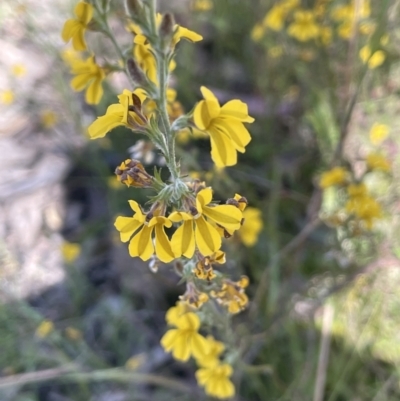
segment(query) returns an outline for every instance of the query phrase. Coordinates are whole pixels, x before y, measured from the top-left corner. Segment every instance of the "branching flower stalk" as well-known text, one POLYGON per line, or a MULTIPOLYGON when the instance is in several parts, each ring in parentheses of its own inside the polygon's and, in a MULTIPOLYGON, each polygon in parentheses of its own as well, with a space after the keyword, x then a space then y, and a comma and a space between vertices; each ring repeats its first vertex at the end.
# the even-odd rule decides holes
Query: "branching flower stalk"
MULTIPOLYGON (((156 14, 156 0, 126 0, 125 6, 128 29, 133 35, 132 48, 123 51, 109 26, 107 19, 112 3, 105 0, 91 0, 91 3, 79 2, 75 9, 76 19, 67 20, 62 35, 65 41, 72 40, 75 50, 87 50, 85 36, 90 29, 109 38, 124 65, 124 69, 133 85, 132 90, 125 89, 118 97, 118 102, 109 106, 106 112, 89 126, 88 133, 92 139, 103 137, 116 127, 123 126, 135 134, 145 135, 164 156, 169 173, 169 181, 163 182, 159 170, 150 175, 139 160, 129 159, 122 161, 115 171, 118 181, 130 187, 153 189, 157 193, 150 200, 148 209, 144 210, 135 200, 128 201, 133 212, 132 217, 120 216, 114 221, 122 242, 127 242, 130 255, 149 262, 149 266, 155 273, 161 264, 175 261, 175 269, 181 283, 186 283, 186 290, 174 307, 167 312, 166 320, 170 328, 161 339, 162 346, 177 360, 186 361, 193 356, 199 368, 196 374, 197 381, 208 395, 222 399, 234 396, 235 388, 231 378, 234 366, 239 367, 238 340, 232 328, 232 316, 244 310, 249 302, 245 289, 250 281, 244 276, 235 280, 215 267, 225 263, 226 257, 221 248, 224 240, 233 236, 242 226, 248 200, 237 193, 223 204, 213 201, 213 190, 203 182, 182 177, 175 150, 176 135, 181 131, 196 129, 211 137, 211 158, 218 167, 233 166, 237 161, 237 152, 243 153, 251 138, 244 124, 255 121, 248 114, 247 105, 239 100, 232 100, 221 106, 214 94, 205 87, 200 88, 204 99, 199 102, 190 113, 176 112, 176 92, 169 86, 169 75, 175 65, 174 58, 178 42, 182 39, 196 42, 202 39, 200 35, 175 23, 172 14, 156 14), (175 230, 170 238, 167 234, 166 228, 175 230), (210 335, 204 336, 201 332, 214 333, 219 340, 210 335)), ((89 103, 98 104, 103 94, 101 83, 108 74, 121 72, 117 59, 116 65, 103 64, 92 53, 86 62, 78 55, 66 60, 72 67, 74 89, 79 90, 88 87, 86 97, 89 103)), ((256 232, 260 230, 259 219, 253 219, 256 232)))

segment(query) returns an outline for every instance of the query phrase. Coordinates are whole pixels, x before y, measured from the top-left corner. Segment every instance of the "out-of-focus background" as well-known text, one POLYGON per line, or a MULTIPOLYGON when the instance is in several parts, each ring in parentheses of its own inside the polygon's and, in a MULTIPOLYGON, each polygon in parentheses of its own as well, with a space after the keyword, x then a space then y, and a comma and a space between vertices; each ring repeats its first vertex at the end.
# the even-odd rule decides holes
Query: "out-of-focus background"
MULTIPOLYGON (((200 97, 201 84, 213 90, 222 103, 236 97, 246 102, 256 122, 249 127, 253 139, 235 166, 218 171, 211 162, 209 140, 181 134, 178 151, 185 173, 204 180, 214 188, 217 200, 238 192, 249 200, 248 227, 224 245, 229 257, 226 269, 234 278, 249 275, 250 308, 234 318, 234 330, 252 333, 242 357, 249 368, 235 375, 236 400, 390 401, 400 398, 400 304, 399 101, 400 88, 399 69, 399 1, 337 0, 192 0, 159 1, 160 10, 173 12, 178 23, 204 35, 200 43, 180 43, 171 82, 184 109, 189 111, 200 97), (320 188, 320 176, 338 164, 352 171, 354 183, 362 181, 379 207, 378 213, 368 204, 359 225, 346 211, 346 191, 339 187, 320 188), (370 154, 381 156, 381 165, 367 163, 370 154)), ((114 73, 105 82, 105 94, 99 106, 86 105, 83 94, 71 90, 67 49, 59 34, 66 19, 73 17, 74 1, 48 0, 1 0, 0 7, 0 401, 73 401, 208 400, 195 384, 193 365, 174 362, 158 343, 165 330, 165 312, 183 292, 170 265, 162 265, 155 275, 144 262, 129 257, 125 244, 121 244, 113 226, 115 215, 128 213, 128 198, 145 203, 149 193, 125 187, 115 180, 114 168, 129 156, 142 160, 150 171, 163 161, 143 140, 120 127, 99 141, 89 141, 86 128, 129 83, 122 74, 114 73)), ((131 40, 124 26, 122 2, 114 2, 109 23, 122 44, 131 40)), ((105 38, 94 32, 86 32, 92 49, 106 59, 116 57, 105 38)))

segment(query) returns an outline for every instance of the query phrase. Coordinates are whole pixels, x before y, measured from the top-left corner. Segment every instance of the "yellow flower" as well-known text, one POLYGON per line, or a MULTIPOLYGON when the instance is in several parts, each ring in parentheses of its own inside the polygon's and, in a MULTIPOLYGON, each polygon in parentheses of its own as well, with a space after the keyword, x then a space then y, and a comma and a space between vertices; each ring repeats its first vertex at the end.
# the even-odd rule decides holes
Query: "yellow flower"
POLYGON ((237 164, 237 151, 244 153, 246 145, 250 142, 251 138, 249 133, 242 123, 246 122, 250 123, 255 120, 248 115, 247 105, 239 100, 231 100, 221 107, 218 100, 211 91, 203 86, 201 89, 204 99, 195 106, 194 113, 194 122, 199 129, 205 131, 210 135, 211 145, 211 155, 214 162, 218 167, 231 166, 237 164))
POLYGON ((12 74, 17 77, 21 77, 25 75, 26 75, 26 67, 22 64, 14 64, 12 67, 12 74))
POLYGON ((382 65, 386 58, 385 54, 382 50, 378 50, 371 54, 371 50, 369 46, 367 45, 360 49, 359 55, 364 64, 368 64, 369 69, 374 69, 382 65))
POLYGON ((359 28, 360 33, 364 35, 371 35, 375 31, 376 25, 374 22, 370 21, 364 21, 360 23, 359 28))
POLYGON ((212 265, 215 263, 222 264, 226 263, 226 258, 224 252, 219 250, 212 254, 213 255, 203 257, 202 255, 198 255, 198 261, 195 268, 194 268, 193 272, 198 279, 210 281, 217 276, 214 272, 212 265))
POLYGON ((95 63, 95 58, 92 56, 85 60, 76 59, 70 61, 71 73, 76 76, 71 80, 71 87, 76 91, 83 91, 87 86, 85 97, 87 104, 98 104, 103 96, 102 82, 105 78, 105 73, 103 69, 95 63))
POLYGON ((210 0, 195 0, 193 4, 193 9, 197 11, 208 11, 212 9, 213 9, 213 2, 210 0))
POLYGON ((134 50, 133 54, 135 59, 140 67, 144 72, 147 76, 149 80, 156 84, 157 84, 157 67, 156 60, 153 55, 153 53, 150 44, 139 44, 135 43, 134 50))
POLYGON ((353 25, 352 21, 344 21, 343 23, 339 25, 338 30, 338 34, 341 38, 346 39, 350 39, 350 38, 352 35, 352 29, 353 25))
POLYGON ((147 215, 143 213, 139 205, 136 201, 131 200, 129 203, 134 213, 133 217, 125 217, 121 216, 117 217, 114 225, 120 233, 121 242, 126 242, 130 240, 129 247, 129 252, 131 257, 139 257, 146 262, 153 255, 155 250, 156 255, 160 261, 167 263, 175 258, 171 248, 170 242, 164 230, 164 227, 171 227, 172 223, 166 216, 157 215, 158 211, 151 212, 147 215), (153 230, 155 233, 155 245, 152 238, 153 230))
POLYGON ((261 24, 256 24, 253 28, 251 32, 251 39, 256 42, 260 41, 264 35, 265 31, 264 26, 261 24))
POLYGON ((348 174, 347 170, 342 167, 336 167, 322 174, 320 179, 319 184, 322 189, 325 189, 332 186, 345 184, 343 183, 347 182, 348 174))
POLYGON ((48 320, 44 320, 37 328, 35 333, 36 337, 41 338, 46 338, 54 329, 54 323, 48 320))
POLYGON ((261 216, 261 212, 259 209, 251 207, 247 207, 243 214, 244 222, 241 228, 238 232, 239 237, 245 246, 250 247, 254 246, 257 241, 259 232, 262 230, 263 224, 261 216))
POLYGON ((173 235, 171 241, 173 251, 176 257, 183 255, 188 258, 192 257, 194 253, 196 245, 198 249, 203 256, 208 256, 219 250, 221 246, 221 237, 216 228, 207 221, 208 219, 221 226, 234 231, 240 228, 242 213, 239 209, 231 205, 216 205, 218 206, 209 205, 212 200, 212 189, 209 187, 202 190, 197 194, 195 206, 191 204, 189 212, 180 211, 171 213, 169 217, 172 221, 177 222, 184 221, 173 235))
POLYGON ((293 37, 300 41, 304 42, 318 37, 320 30, 318 25, 315 21, 315 17, 312 11, 302 11, 296 11, 294 15, 294 22, 289 25, 288 30, 288 34, 293 37))
POLYGON ((1 103, 6 104, 4 105, 9 105, 13 103, 15 99, 15 95, 13 91, 11 90, 5 90, 0 93, 0 99, 1 103))
POLYGON ((82 339, 82 332, 77 329, 72 327, 68 327, 65 329, 65 333, 67 337, 71 340, 76 341, 78 341, 82 339))
POLYGON ((166 318, 165 316, 166 322, 170 325, 176 325, 176 321, 178 321, 181 316, 188 312, 192 311, 188 304, 184 302, 178 301, 174 307, 169 308, 169 309, 166 314, 166 318))
POLYGON ((204 303, 208 302, 209 298, 207 294, 202 292, 198 291, 196 287, 192 282, 188 282, 186 291, 183 295, 179 296, 179 299, 183 302, 187 303, 191 308, 197 309, 201 307, 204 303))
MULTIPOLYGON (((171 46, 174 47, 182 38, 191 42, 196 42, 200 41, 204 38, 195 32, 177 24, 175 24, 173 28, 174 33, 172 39, 171 46)), ((130 24, 129 28, 132 32, 136 34, 134 41, 134 43, 143 45, 147 43, 147 39, 138 25, 134 24, 130 24)), ((162 20, 162 16, 159 12, 156 17, 156 23, 158 27, 162 20)))
POLYGON ((320 27, 319 35, 321 43, 325 46, 327 46, 331 44, 332 42, 332 28, 327 26, 324 26, 320 27))
POLYGON ((84 37, 85 30, 87 29, 88 25, 92 18, 93 12, 93 5, 83 2, 79 2, 76 6, 74 11, 77 18, 75 19, 70 19, 65 22, 62 32, 62 37, 65 42, 72 41, 73 48, 77 51, 81 51, 86 50, 87 46, 84 37))
POLYGON ((274 31, 279 31, 283 29, 284 22, 287 15, 287 13, 286 9, 279 4, 275 5, 274 5, 266 15, 263 21, 263 25, 274 31))
POLYGON ((384 124, 375 123, 372 127, 369 134, 371 143, 376 146, 380 144, 386 139, 389 134, 389 126, 388 126, 384 124))
POLYGON ((153 177, 146 172, 142 164, 137 160, 127 159, 123 162, 116 168, 115 173, 117 176, 117 180, 125 184, 129 187, 132 186, 140 188, 150 188, 153 182, 153 177))
POLYGON ((370 170, 380 170, 386 172, 390 172, 391 168, 390 164, 386 158, 382 155, 377 153, 372 153, 368 155, 366 159, 367 165, 370 170))
POLYGON ((218 303, 226 307, 229 313, 234 314, 238 313, 243 310, 247 306, 248 302, 248 298, 244 291, 244 289, 249 285, 249 280, 246 276, 242 276, 240 280, 236 282, 234 282, 228 279, 224 279, 221 289, 216 291, 211 291, 211 296, 215 298, 218 303))
POLYGON ((67 263, 71 263, 75 261, 80 254, 81 252, 81 247, 80 245, 76 243, 64 242, 62 246, 62 254, 64 259, 67 263))
POLYGON ((177 328, 168 330, 161 339, 161 344, 166 352, 172 352, 173 357, 178 360, 187 361, 192 355, 197 359, 203 358, 208 352, 210 347, 208 342, 198 331, 200 327, 200 319, 195 313, 189 312, 174 319, 173 324, 177 328))
POLYGON ((273 58, 278 58, 282 56, 283 52, 283 50, 282 46, 272 46, 272 47, 268 49, 268 54, 273 58))
POLYGON ((196 378, 199 384, 199 385, 203 386, 207 395, 221 399, 224 399, 233 397, 235 393, 235 389, 233 383, 229 380, 233 372, 232 367, 228 364, 218 364, 218 365, 209 367, 205 367, 200 369, 196 372, 196 378))
POLYGON ((44 128, 48 129, 53 127, 56 125, 57 121, 57 116, 53 111, 49 110, 43 110, 40 115, 40 119, 42 124, 44 128))
POLYGON ((125 368, 132 371, 137 369, 145 362, 146 358, 144 353, 140 353, 140 354, 133 356, 128 359, 125 364, 125 368))
POLYGON ((373 198, 367 195, 368 196, 363 196, 351 198, 346 204, 345 208, 347 212, 352 214, 358 219, 362 221, 365 225, 367 229, 371 229, 373 225, 374 220, 382 217, 382 210, 380 204, 373 198))
POLYGON ((358 184, 350 184, 347 188, 347 192, 350 198, 356 198, 363 197, 367 196, 368 192, 366 185, 362 183, 358 184))
POLYGON ((145 96, 141 90, 136 90, 132 92, 128 90, 124 90, 122 94, 118 96, 119 104, 113 104, 108 107, 105 115, 98 117, 88 128, 88 132, 91 139, 103 138, 107 133, 118 126, 124 126, 135 129, 136 128, 142 126, 146 123, 145 117, 141 113, 141 109, 134 112, 128 110, 129 106, 133 106, 133 95, 137 96, 142 103, 145 98, 145 96))
POLYGON ((223 343, 219 341, 215 340, 213 336, 210 335, 206 337, 206 338, 209 345, 209 349, 208 353, 201 358, 196 359, 197 364, 202 368, 211 367, 215 366, 219 364, 219 358, 222 353, 225 349, 225 347, 223 343))

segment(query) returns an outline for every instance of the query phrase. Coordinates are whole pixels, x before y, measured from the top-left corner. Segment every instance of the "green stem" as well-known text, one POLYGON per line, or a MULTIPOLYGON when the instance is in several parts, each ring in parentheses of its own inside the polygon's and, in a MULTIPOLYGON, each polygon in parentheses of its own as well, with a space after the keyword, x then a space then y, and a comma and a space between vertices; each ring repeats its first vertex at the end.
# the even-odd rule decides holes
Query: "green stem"
POLYGON ((149 12, 149 29, 152 38, 155 38, 153 44, 157 61, 157 68, 159 88, 158 89, 158 95, 156 102, 167 147, 167 150, 165 154, 167 165, 171 174, 171 178, 174 183, 179 179, 179 169, 176 161, 175 142, 175 136, 171 128, 167 110, 167 102, 168 70, 168 57, 163 47, 162 40, 157 31, 156 20, 156 7, 155 0, 151 0, 148 2, 149 12))

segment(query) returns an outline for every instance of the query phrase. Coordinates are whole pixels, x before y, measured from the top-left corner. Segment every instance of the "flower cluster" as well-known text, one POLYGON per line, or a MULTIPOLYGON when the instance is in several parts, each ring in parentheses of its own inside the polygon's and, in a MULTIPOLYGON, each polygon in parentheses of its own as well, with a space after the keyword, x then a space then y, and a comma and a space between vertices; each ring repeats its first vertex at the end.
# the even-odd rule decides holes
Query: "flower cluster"
POLYGON ((196 373, 196 378, 200 386, 204 387, 206 394, 220 399, 231 398, 235 393, 235 389, 233 384, 230 379, 233 372, 232 366, 228 363, 220 360, 220 356, 224 352, 225 348, 224 344, 210 336, 205 337, 199 333, 200 325, 200 320, 197 314, 193 313, 186 304, 179 302, 176 306, 169 309, 166 316, 166 320, 169 325, 174 327, 166 332, 161 340, 161 344, 167 352, 171 352, 174 358, 182 361, 186 361, 192 356, 196 361, 199 368, 196 373))
MULTIPOLYGON (((196 378, 207 394, 221 399, 232 397, 236 391, 231 380, 234 365, 238 357, 233 345, 227 346, 210 336, 206 337, 199 333, 201 322, 207 321, 207 329, 214 332, 222 321, 229 322, 228 316, 243 311, 250 301, 244 291, 250 282, 246 276, 235 282, 226 274, 215 269, 215 265, 223 265, 227 258, 222 248, 225 239, 231 238, 244 225, 241 241, 247 246, 254 246, 262 226, 260 210, 251 207, 246 210, 247 199, 237 194, 222 204, 213 200, 213 189, 199 180, 191 181, 182 175, 175 149, 177 139, 191 136, 210 138, 212 159, 218 168, 236 165, 238 153, 244 153, 251 139, 245 124, 253 122, 246 104, 236 98, 222 105, 210 89, 201 86, 202 98, 188 114, 178 100, 176 91, 169 86, 169 77, 175 66, 174 58, 180 41, 198 42, 203 39, 201 35, 177 24, 171 14, 157 14, 152 1, 126 0, 126 25, 131 41, 122 51, 107 21, 107 14, 97 2, 79 2, 75 9, 75 17, 65 23, 62 33, 64 41, 72 41, 73 50, 62 53, 72 75, 71 87, 78 92, 86 89, 86 103, 98 104, 103 96, 103 83, 110 73, 126 73, 133 85, 118 95, 118 101, 108 106, 106 112, 89 125, 88 134, 91 139, 102 138, 115 128, 124 127, 130 135, 142 135, 148 142, 141 141, 131 148, 135 155, 121 162, 115 169, 116 181, 128 187, 151 189, 156 193, 144 208, 136 200, 129 200, 132 215, 117 217, 114 224, 122 242, 127 243, 130 256, 148 261, 152 272, 162 263, 175 262, 175 270, 186 287, 176 307, 171 308, 166 315, 167 322, 172 328, 166 332, 161 341, 162 346, 177 360, 186 361, 193 356, 199 367, 196 378), (114 47, 119 59, 114 62, 89 52, 88 31, 104 35, 114 47), (147 143, 151 150, 160 154, 170 177, 166 181, 156 168, 153 176, 147 172, 140 158, 147 143), (227 358, 220 359, 224 351, 227 358), (85 55, 76 52, 87 51, 85 55)), ((230 332, 232 327, 226 326, 223 331, 230 332)))
MULTIPOLYGON (((254 27, 252 33, 252 39, 257 42, 261 41, 267 34, 285 31, 288 37, 305 46, 299 53, 300 57, 306 61, 313 60, 311 44, 324 47, 331 46, 334 40, 349 40, 356 34, 360 34, 366 38, 361 40, 362 46, 359 50, 359 55, 362 62, 372 69, 376 68, 383 64, 386 58, 385 48, 389 40, 388 35, 383 35, 379 42, 372 38, 378 26, 371 17, 370 0, 362 0, 358 8, 355 0, 338 5, 326 0, 315 0, 313 5, 307 4, 308 8, 303 8, 301 0, 281 0, 274 4, 265 16, 263 20, 254 27)), ((279 57, 283 52, 283 47, 279 45, 269 49, 270 57, 279 57)), ((283 43, 280 35, 279 42, 283 43)))
MULTIPOLYGON (((383 217, 382 205, 372 196, 367 184, 368 175, 372 173, 390 174, 391 170, 391 165, 387 158, 381 153, 376 150, 365 155, 365 173, 360 177, 356 179, 353 172, 346 168, 341 166, 335 167, 321 174, 319 181, 319 185, 323 190, 327 191, 332 188, 338 189, 341 193, 341 206, 334 216, 329 216, 327 220, 338 225, 348 225, 352 227, 354 232, 360 232, 360 230, 370 230, 373 228, 375 221, 383 217)), ((389 129, 386 125, 380 124, 374 124, 370 132, 370 140, 373 145, 378 145, 387 137, 389 129)))

